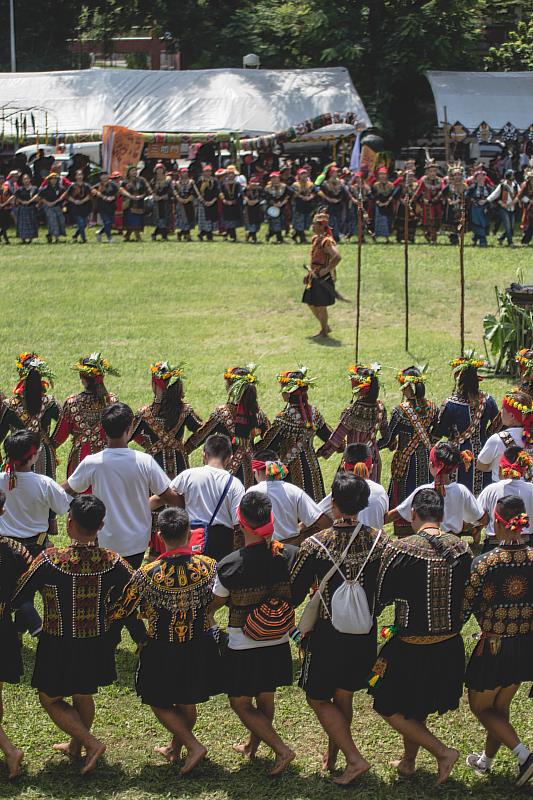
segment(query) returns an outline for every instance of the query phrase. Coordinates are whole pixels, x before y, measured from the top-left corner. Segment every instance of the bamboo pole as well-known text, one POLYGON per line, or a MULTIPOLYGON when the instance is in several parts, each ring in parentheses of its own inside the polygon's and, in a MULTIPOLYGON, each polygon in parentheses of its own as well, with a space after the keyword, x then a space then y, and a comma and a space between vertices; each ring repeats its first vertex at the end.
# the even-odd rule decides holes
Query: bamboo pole
POLYGON ((464 191, 464 186, 461 202, 460 227, 459 260, 460 272, 460 351, 461 357, 464 357, 465 343, 465 279, 464 256, 464 244, 466 221, 466 209, 464 191))
POLYGON ((358 363, 359 359, 359 343, 360 321, 360 304, 361 282, 361 266, 362 244, 363 234, 362 225, 363 221, 362 200, 360 199, 357 204, 358 245, 357 248, 357 261, 356 280, 357 284, 356 289, 356 320, 355 343, 355 362, 358 363))
POLYGON ((409 353, 409 243, 408 239, 409 223, 409 174, 407 171, 404 178, 405 183, 404 204, 404 281, 405 303, 405 351, 409 353))

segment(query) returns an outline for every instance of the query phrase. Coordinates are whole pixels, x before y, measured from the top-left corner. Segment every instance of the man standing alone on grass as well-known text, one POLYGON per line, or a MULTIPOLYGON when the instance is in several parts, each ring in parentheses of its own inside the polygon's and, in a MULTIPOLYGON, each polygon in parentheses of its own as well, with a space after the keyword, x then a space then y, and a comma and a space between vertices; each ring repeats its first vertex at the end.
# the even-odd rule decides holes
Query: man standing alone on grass
POLYGON ((132 576, 132 571, 128 564, 117 554, 98 546, 97 540, 106 512, 104 504, 94 495, 85 495, 72 500, 67 523, 70 546, 62 548, 51 548, 40 554, 20 581, 13 602, 15 609, 33 604, 35 593, 39 591, 43 600, 44 614, 31 686, 38 689, 41 704, 58 727, 71 737, 69 742, 55 745, 55 749, 73 759, 80 759, 84 748, 86 758, 80 774, 85 775, 93 770, 107 746, 90 732, 96 711, 93 696, 100 686, 111 685, 116 679, 115 656, 115 639, 108 618, 109 603, 120 595, 132 576), (72 697, 72 705, 66 702, 64 697, 72 697))

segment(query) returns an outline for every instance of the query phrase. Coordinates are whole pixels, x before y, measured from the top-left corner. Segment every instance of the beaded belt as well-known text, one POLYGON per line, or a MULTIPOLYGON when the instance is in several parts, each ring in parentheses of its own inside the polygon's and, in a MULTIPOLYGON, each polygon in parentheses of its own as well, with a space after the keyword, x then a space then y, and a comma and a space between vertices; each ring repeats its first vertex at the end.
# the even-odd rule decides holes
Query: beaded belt
POLYGON ((435 636, 399 636, 400 640, 404 642, 409 644, 420 645, 430 645, 440 643, 453 638, 459 635, 458 633, 447 634, 449 635, 435 636))

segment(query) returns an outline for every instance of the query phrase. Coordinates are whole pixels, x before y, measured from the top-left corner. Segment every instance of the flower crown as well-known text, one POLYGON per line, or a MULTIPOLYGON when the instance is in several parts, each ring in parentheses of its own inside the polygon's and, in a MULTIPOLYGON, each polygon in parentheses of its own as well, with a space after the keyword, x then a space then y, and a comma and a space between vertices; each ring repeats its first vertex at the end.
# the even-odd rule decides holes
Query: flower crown
POLYGON ((528 515, 524 512, 511 518, 508 520, 506 520, 498 513, 495 514, 495 518, 504 525, 505 528, 513 532, 520 531, 529 526, 529 519, 528 515))
POLYGON ((427 377, 424 373, 418 376, 412 375, 406 375, 401 371, 397 373, 396 379, 401 385, 408 384, 414 384, 425 383, 427 377))
POLYGON ((108 359, 102 357, 100 352, 95 352, 84 358, 82 356, 72 367, 73 370, 85 375, 94 377, 108 374, 119 377, 120 373, 110 365, 108 359))
POLYGON ((169 381, 168 386, 171 386, 183 377, 184 373, 184 365, 182 364, 174 367, 167 361, 159 361, 150 365, 150 369, 153 379, 165 381, 169 381))
POLYGON ((236 367, 232 367, 226 370, 223 378, 231 383, 231 387, 229 391, 229 398, 232 402, 239 403, 244 393, 249 386, 259 383, 255 371, 258 365, 251 363, 244 366, 244 368, 236 367), (245 374, 240 374, 236 371, 240 369, 246 370, 245 374))
POLYGON ((381 364, 373 364, 369 366, 360 364, 352 365, 348 368, 348 376, 352 383, 353 391, 358 392, 367 388, 371 385, 372 378, 375 377, 381 368, 381 364), (366 375, 361 375, 363 371, 369 373, 366 375))
POLYGON ((529 351, 527 348, 522 349, 516 354, 515 359, 516 363, 518 363, 523 372, 527 375, 533 372, 533 358, 527 358, 525 354, 529 351))
POLYGON ((33 352, 23 352, 18 357, 16 364, 16 368, 21 379, 24 380, 28 377, 30 371, 34 370, 38 372, 40 376, 48 382, 52 387, 55 376, 45 360, 37 354, 33 352))
POLYGON ((506 394, 504 398, 504 404, 509 407, 515 409, 523 414, 528 414, 533 413, 533 402, 528 406, 520 402, 513 397, 512 394, 506 394))
POLYGON ((472 354, 467 354, 466 356, 457 358, 450 361, 450 365, 454 373, 458 373, 470 368, 477 370, 488 365, 485 360, 477 358, 472 354))
POLYGON ((308 368, 304 366, 299 366, 297 370, 287 371, 282 372, 277 375, 277 380, 280 385, 281 391, 289 393, 315 385, 315 378, 308 377, 308 368))

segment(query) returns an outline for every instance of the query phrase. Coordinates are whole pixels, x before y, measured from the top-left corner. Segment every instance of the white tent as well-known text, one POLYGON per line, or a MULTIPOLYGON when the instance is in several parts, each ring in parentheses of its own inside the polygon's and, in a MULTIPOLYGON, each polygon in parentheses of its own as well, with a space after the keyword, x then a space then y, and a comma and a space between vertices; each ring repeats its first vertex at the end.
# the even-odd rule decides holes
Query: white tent
POLYGON ((508 122, 519 130, 526 130, 533 122, 533 72, 456 72, 430 71, 426 73, 434 96, 438 124, 441 128, 445 119, 444 110, 446 108, 448 123, 453 124, 458 120, 468 131, 473 131, 484 121, 494 130, 501 130, 508 122))
POLYGON ((48 130, 52 132, 73 133, 84 131, 101 132, 104 125, 121 125, 138 131, 155 132, 204 132, 233 131, 249 136, 267 134, 293 126, 324 113, 354 113, 360 129, 370 126, 370 119, 346 69, 340 68, 288 70, 221 69, 181 71, 161 71, 102 69, 41 73, 0 73, 0 108, 35 108, 34 114, 39 132, 44 131, 46 111, 48 130))

